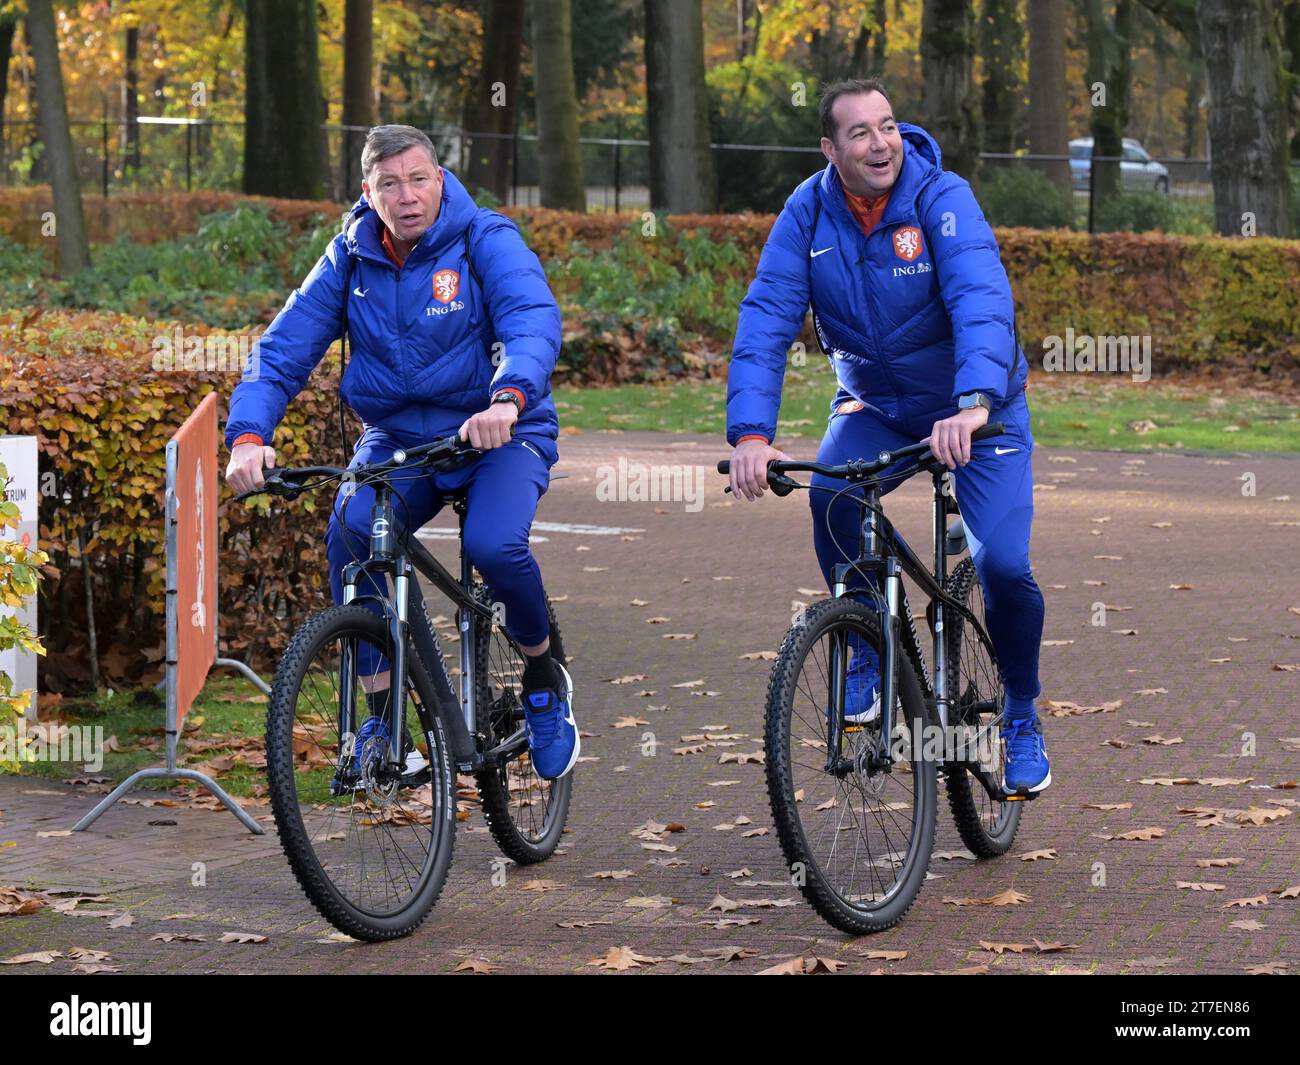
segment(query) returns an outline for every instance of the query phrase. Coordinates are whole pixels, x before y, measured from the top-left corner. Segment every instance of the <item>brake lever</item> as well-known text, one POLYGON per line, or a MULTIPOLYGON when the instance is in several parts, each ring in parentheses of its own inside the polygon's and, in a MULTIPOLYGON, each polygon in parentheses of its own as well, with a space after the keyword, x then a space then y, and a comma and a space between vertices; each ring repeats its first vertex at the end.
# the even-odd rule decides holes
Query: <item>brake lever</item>
POLYGON ((301 491, 283 481, 278 470, 272 469, 266 472, 263 487, 240 494, 234 497, 234 502, 242 502, 259 495, 268 494, 280 496, 289 500, 297 498, 301 491))
MULTIPOLYGON (((767 482, 774 495, 782 497, 788 495, 797 488, 802 487, 800 483, 785 475, 769 473, 767 482)), ((724 494, 731 494, 731 488, 729 484, 723 488, 724 494)))
POLYGON ((800 487, 800 483, 786 475, 769 473, 768 483, 775 496, 783 497, 800 487))
POLYGON ((439 472, 450 472, 461 468, 471 461, 481 457, 483 453, 482 449, 472 448, 464 448, 447 457, 432 460, 427 463, 429 467, 439 472))

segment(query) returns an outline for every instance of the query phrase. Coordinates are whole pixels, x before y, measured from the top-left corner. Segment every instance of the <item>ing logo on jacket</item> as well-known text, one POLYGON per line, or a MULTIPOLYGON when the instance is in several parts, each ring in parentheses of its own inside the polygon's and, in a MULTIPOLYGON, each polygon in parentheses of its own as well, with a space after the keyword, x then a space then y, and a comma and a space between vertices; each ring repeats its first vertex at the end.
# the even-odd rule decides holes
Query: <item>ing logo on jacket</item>
POLYGON ((923 252, 921 232, 916 226, 904 226, 896 230, 893 235, 893 244, 896 255, 908 262, 913 261, 923 252))
POLYGON ((444 304, 449 304, 457 295, 459 287, 459 275, 457 271, 449 269, 443 269, 435 272, 432 278, 432 288, 433 296, 444 304))

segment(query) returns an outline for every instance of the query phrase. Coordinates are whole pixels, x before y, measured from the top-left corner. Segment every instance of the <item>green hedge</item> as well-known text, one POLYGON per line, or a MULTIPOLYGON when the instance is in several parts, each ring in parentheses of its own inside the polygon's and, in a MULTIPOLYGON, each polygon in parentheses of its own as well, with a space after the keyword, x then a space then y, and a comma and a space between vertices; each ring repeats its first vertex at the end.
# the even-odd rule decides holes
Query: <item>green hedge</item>
MULTIPOLYGON (((1005 228, 995 230, 1015 295, 1022 338, 1032 354, 1044 337, 1076 334, 1151 335, 1156 374, 1207 364, 1290 375, 1300 368, 1300 242, 1263 238, 1177 237, 1158 234, 1005 228)), ((773 220, 771 215, 619 216, 509 208, 544 265, 565 314, 566 342, 560 373, 572 382, 598 383, 720 373, 724 370, 739 304, 773 220)), ((223 199, 217 213, 197 213, 213 204, 214 194, 195 194, 193 212, 174 196, 157 198, 160 218, 191 218, 192 229, 148 247, 127 237, 143 228, 133 214, 150 211, 144 196, 123 205, 117 242, 98 249, 91 273, 67 282, 53 277, 42 256, 11 242, 0 250, 0 305, 38 308, 57 305, 115 310, 152 318, 175 318, 231 329, 268 323, 333 232, 334 220, 323 217, 317 204, 289 210, 276 202, 223 199)))
MULTIPOLYGON (((164 457, 167 440, 210 390, 226 397, 238 379, 238 372, 154 369, 156 337, 170 336, 180 323, 156 322, 105 312, 32 310, 0 312, 0 432, 36 435, 39 446, 41 545, 51 556, 40 591, 39 621, 49 652, 41 662, 41 691, 76 689, 87 679, 86 573, 94 601, 102 675, 111 683, 156 677, 160 671, 164 601, 163 518, 164 457)), ((220 486, 220 602, 225 650, 270 669, 290 630, 311 610, 329 601, 322 532, 332 495, 306 496, 292 504, 235 505, 224 483, 220 486)), ((327 356, 278 429, 275 442, 281 465, 341 461, 336 412, 337 356, 327 356)), ((184 324, 186 334, 209 334, 208 330, 184 324)))

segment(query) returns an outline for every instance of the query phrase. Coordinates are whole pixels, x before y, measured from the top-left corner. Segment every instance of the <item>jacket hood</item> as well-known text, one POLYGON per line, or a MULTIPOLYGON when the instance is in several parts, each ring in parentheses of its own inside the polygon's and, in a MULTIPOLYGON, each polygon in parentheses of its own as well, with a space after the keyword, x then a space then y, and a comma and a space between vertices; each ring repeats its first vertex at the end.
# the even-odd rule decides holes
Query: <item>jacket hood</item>
POLYGON ((909 123, 899 122, 899 129, 904 141, 906 155, 906 147, 910 147, 914 152, 936 169, 942 169, 942 160, 940 147, 930 134, 921 127, 909 123))
MULTIPOLYGON (((448 169, 440 168, 443 178, 442 200, 437 219, 425 232, 411 253, 412 257, 436 256, 448 246, 464 239, 464 235, 479 209, 464 186, 448 169)), ((363 255, 382 261, 388 261, 382 246, 383 222, 362 193, 349 212, 343 229, 349 253, 363 255)))

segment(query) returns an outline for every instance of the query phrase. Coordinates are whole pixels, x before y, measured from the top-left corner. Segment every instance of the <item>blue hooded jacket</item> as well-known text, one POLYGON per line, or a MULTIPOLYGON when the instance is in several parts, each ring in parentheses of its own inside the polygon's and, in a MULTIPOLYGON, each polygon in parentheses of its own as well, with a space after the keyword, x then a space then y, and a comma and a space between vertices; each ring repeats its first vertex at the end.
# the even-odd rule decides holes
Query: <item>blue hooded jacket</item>
POLYGON ((831 408, 854 399, 921 439, 937 419, 955 412, 958 395, 976 390, 988 394, 995 410, 1023 390, 1028 368, 1015 336, 1013 297, 993 234, 964 178, 942 169, 940 148, 924 129, 900 122, 904 159, 879 225, 866 237, 850 211, 834 164, 801 183, 787 200, 762 250, 756 276, 742 303, 729 373, 726 438, 733 445, 746 434, 774 441, 787 355, 811 305, 818 338, 834 369, 840 386, 831 408))
POLYGON ((468 416, 487 408, 494 393, 504 388, 518 389, 525 401, 513 435, 532 442, 551 465, 557 458, 558 421, 549 383, 561 342, 561 315, 537 256, 525 245, 513 221, 474 202, 463 185, 446 169, 439 214, 398 270, 382 249, 383 223, 363 196, 352 209, 347 223, 262 336, 244 376, 232 393, 224 438, 228 448, 240 434, 255 433, 268 444, 289 403, 300 392, 329 346, 340 337, 343 298, 348 299, 349 362, 340 388, 344 400, 369 425, 385 430, 399 445, 414 446, 456 432, 468 416))

